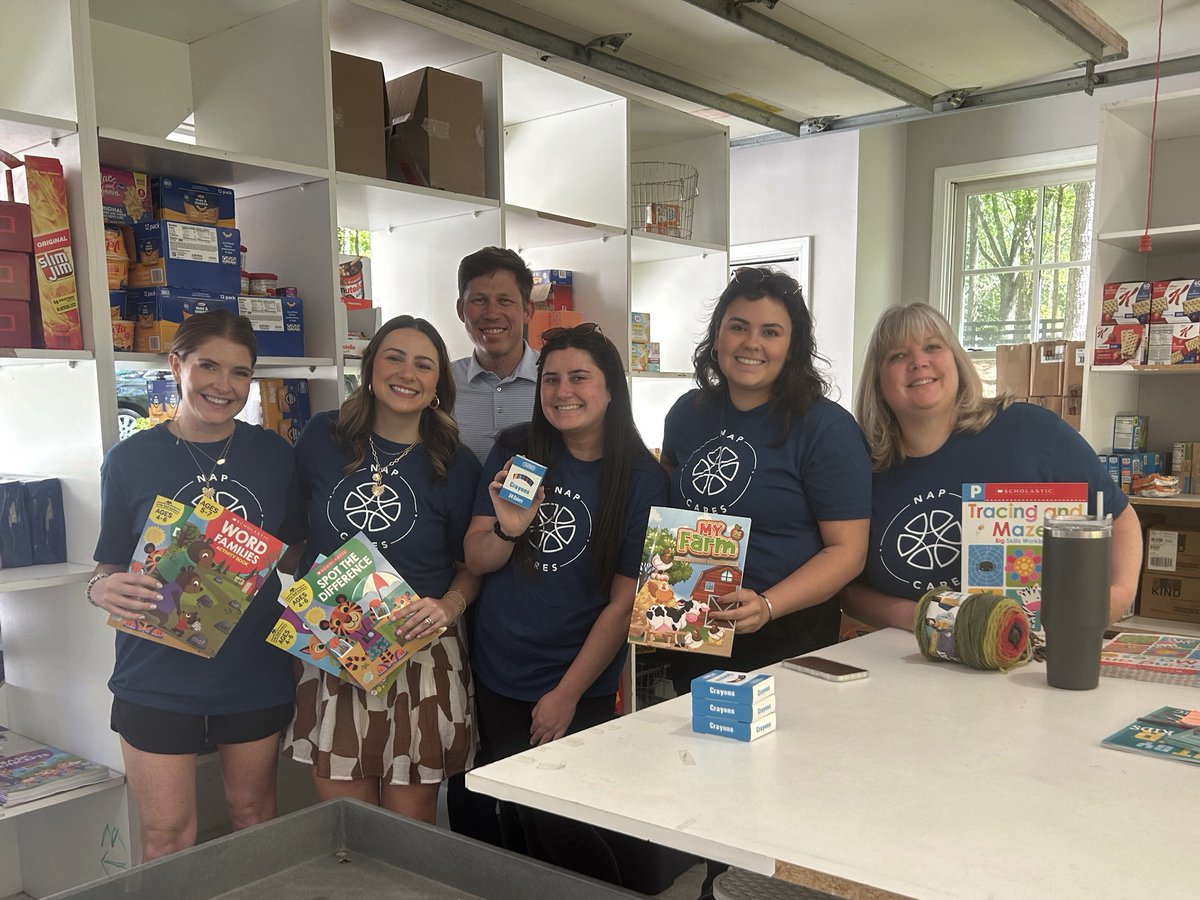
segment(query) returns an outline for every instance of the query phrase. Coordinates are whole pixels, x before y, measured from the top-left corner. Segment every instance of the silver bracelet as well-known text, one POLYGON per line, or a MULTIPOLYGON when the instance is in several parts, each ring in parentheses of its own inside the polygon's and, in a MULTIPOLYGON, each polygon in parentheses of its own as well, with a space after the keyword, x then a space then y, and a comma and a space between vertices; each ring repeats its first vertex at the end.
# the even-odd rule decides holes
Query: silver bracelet
POLYGON ((768 622, 773 621, 774 617, 773 605, 765 593, 760 593, 760 595, 767 607, 768 611, 768 622))
POLYGON ((98 603, 92 598, 92 590, 101 580, 108 578, 111 573, 101 573, 92 576, 87 583, 85 590, 85 596, 88 602, 95 607, 100 608, 98 603))

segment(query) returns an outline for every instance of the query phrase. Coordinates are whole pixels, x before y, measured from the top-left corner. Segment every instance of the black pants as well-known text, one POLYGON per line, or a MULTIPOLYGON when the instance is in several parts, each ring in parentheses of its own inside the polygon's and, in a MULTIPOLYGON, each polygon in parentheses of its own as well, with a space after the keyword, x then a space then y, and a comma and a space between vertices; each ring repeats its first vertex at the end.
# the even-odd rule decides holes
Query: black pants
MULTIPOLYGON (((612 850, 599 831, 591 825, 556 815, 512 804, 501 803, 501 824, 505 847, 582 874, 615 884, 621 884, 619 868, 612 850), (505 815, 505 807, 515 807, 516 816, 505 815), (513 834, 513 827, 519 828, 519 833, 513 834)), ((480 766, 530 749, 530 732, 534 702, 517 700, 498 694, 476 679, 476 703, 481 735, 480 766)), ((573 721, 566 733, 571 734, 614 719, 615 695, 580 699, 573 721)))

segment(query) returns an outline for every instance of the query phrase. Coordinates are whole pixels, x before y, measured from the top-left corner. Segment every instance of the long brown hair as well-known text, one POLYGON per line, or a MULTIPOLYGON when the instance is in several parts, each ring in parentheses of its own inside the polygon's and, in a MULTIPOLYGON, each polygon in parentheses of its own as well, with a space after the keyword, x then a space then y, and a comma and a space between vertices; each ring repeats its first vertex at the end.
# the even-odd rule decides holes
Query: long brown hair
POLYGON ((362 466, 368 452, 368 439, 373 430, 375 418, 375 401, 372 385, 373 367, 383 341, 393 331, 404 328, 415 329, 429 338, 435 348, 439 367, 436 394, 439 403, 437 407, 423 409, 420 421, 419 432, 437 478, 445 478, 460 443, 458 426, 453 416, 456 392, 447 349, 437 329, 426 320, 402 314, 386 322, 372 338, 363 354, 360 385, 342 404, 338 417, 332 428, 336 442, 350 453, 352 460, 343 470, 348 474, 362 466))

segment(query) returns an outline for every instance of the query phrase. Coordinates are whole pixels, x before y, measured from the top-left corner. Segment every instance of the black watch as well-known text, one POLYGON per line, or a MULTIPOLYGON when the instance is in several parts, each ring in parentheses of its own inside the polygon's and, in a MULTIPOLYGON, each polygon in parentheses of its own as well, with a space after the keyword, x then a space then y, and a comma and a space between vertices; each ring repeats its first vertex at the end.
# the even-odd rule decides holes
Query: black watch
POLYGON ((502 540, 514 544, 520 540, 523 535, 510 536, 502 530, 499 521, 495 520, 493 527, 493 533, 502 540))

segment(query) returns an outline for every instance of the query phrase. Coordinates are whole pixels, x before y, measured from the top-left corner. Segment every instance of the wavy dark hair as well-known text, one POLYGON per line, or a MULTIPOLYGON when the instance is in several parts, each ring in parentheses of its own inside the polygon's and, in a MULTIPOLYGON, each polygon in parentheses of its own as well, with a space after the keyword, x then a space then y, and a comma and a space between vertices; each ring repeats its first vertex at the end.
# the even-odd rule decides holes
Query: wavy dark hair
POLYGON ((360 385, 343 403, 332 430, 335 441, 353 457, 343 471, 348 474, 362 466, 368 452, 368 439, 373 430, 375 418, 375 400, 372 390, 373 367, 383 341, 393 331, 407 328, 416 330, 428 337, 435 347, 439 367, 436 394, 439 401, 437 408, 427 408, 422 412, 419 431, 437 479, 445 478, 460 443, 458 426, 453 416, 456 391, 446 346, 436 328, 426 320, 407 315, 391 318, 375 333, 363 354, 360 385))
POLYGON ((785 306, 791 325, 791 336, 788 354, 778 377, 771 386, 769 400, 772 417, 781 430, 774 446, 782 445, 793 423, 829 392, 829 383, 825 375, 818 371, 817 364, 827 365, 827 361, 816 352, 812 317, 805 303, 799 284, 787 274, 769 267, 746 267, 739 270, 715 303, 705 334, 694 351, 693 360, 696 383, 701 392, 699 402, 711 406, 728 394, 728 385, 715 354, 720 328, 730 305, 738 299, 757 300, 768 296, 785 306))
POLYGON ((523 308, 530 303, 533 284, 533 276, 529 267, 519 255, 510 249, 488 246, 465 257, 460 262, 457 275, 459 299, 463 299, 468 285, 475 277, 487 276, 502 270, 512 273, 521 295, 523 308))
MULTIPOLYGON (((606 594, 615 575, 625 527, 625 516, 628 493, 638 461, 653 467, 657 464, 641 437, 633 420, 631 400, 622 361, 616 347, 592 324, 556 332, 541 348, 538 364, 539 387, 530 424, 507 430, 497 440, 505 454, 520 453, 545 464, 550 470, 544 483, 548 492, 553 486, 553 467, 566 451, 561 433, 549 423, 542 408, 540 384, 546 360, 556 351, 573 348, 587 352, 603 374, 610 401, 605 414, 599 510, 591 541, 596 582, 606 594)), ((535 547, 541 541, 537 519, 514 548, 513 561, 525 572, 534 572, 535 547)))
POLYGON ((257 344, 250 319, 224 309, 220 309, 194 315, 187 317, 177 330, 174 336, 170 352, 183 359, 196 350, 200 345, 213 338, 223 338, 246 348, 250 354, 252 367, 257 363, 257 344))

